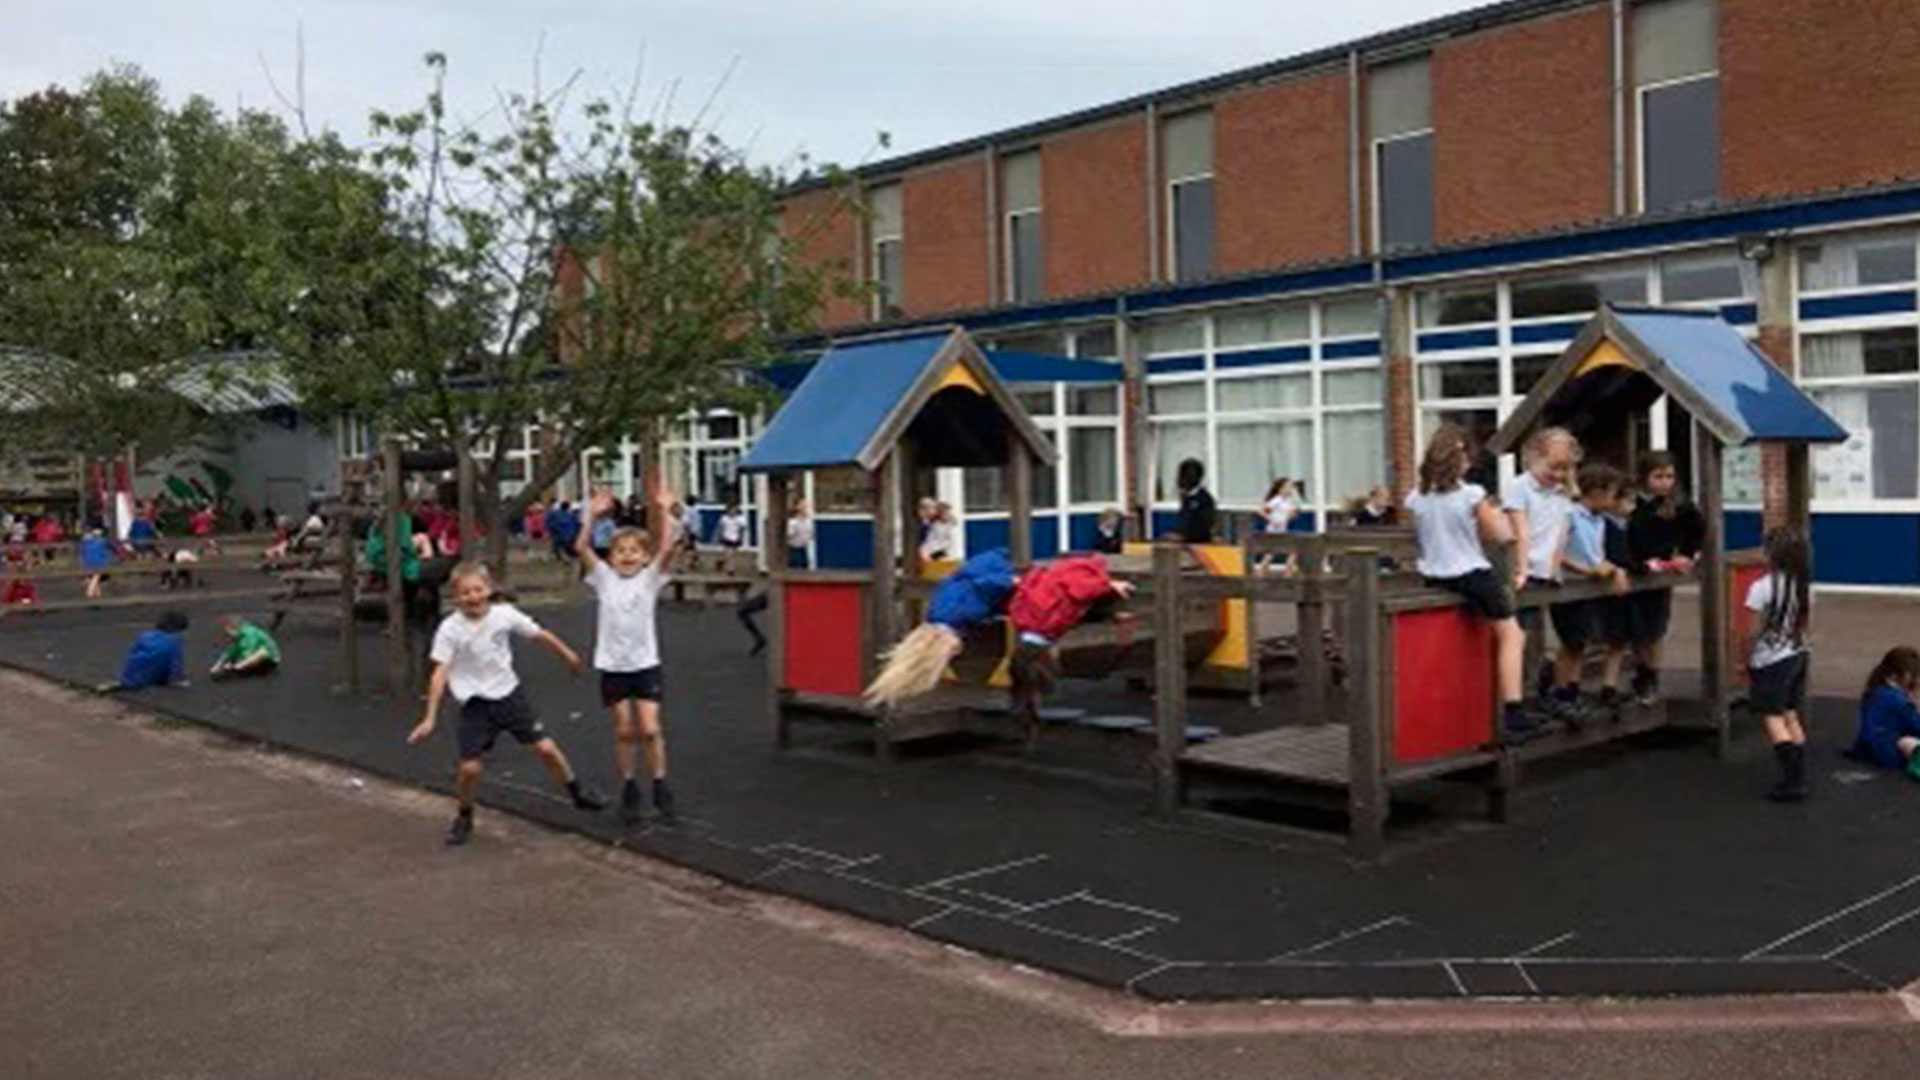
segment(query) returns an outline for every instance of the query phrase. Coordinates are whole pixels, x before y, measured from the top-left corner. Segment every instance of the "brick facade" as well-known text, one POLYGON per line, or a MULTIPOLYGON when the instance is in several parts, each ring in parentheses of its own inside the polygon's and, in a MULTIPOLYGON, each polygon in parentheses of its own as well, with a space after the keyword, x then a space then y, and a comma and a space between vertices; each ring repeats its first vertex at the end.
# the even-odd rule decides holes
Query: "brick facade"
POLYGON ((906 231, 903 252, 902 304, 909 316, 983 307, 990 301, 987 235, 987 173, 984 155, 977 155, 957 162, 907 174, 903 182, 903 211, 906 231))
MULTIPOLYGON (((797 244, 796 262, 825 269, 830 276, 848 284, 861 278, 862 268, 857 261, 861 222, 847 203, 845 193, 830 189, 817 189, 789 197, 783 207, 780 223, 782 236, 791 244, 797 244)), ((843 327, 867 321, 870 306, 859 296, 843 296, 831 288, 817 317, 824 328, 843 327)))
POLYGON ((1147 208, 1145 127, 1143 117, 1127 117, 1096 127, 1071 131, 1047 139, 1041 145, 1042 231, 1045 251, 1044 292, 1050 298, 1142 284, 1151 274, 1144 214, 1147 208))
POLYGON ((1818 3, 1777 0, 1720 0, 1723 195, 1734 198, 1801 193, 1920 174, 1920 26, 1920 4, 1909 0, 1822 0, 1818 3))
POLYGON ((1435 240, 1443 243, 1602 218, 1610 214, 1612 198, 1611 19, 1609 9, 1603 5, 1503 27, 1441 43, 1432 53, 1435 182, 1435 240))
POLYGON ((1226 95, 1214 105, 1217 270, 1227 274, 1335 258, 1350 254, 1348 75, 1342 70, 1262 85, 1226 95))

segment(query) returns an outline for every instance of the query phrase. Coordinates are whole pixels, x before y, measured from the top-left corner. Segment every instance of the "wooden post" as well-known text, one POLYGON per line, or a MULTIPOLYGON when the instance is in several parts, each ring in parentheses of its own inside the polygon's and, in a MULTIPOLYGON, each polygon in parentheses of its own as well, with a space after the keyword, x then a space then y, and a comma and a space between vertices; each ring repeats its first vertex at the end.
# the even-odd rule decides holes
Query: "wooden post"
POLYGON ((1345 656, 1348 687, 1346 697, 1349 734, 1348 806, 1350 847, 1364 857, 1378 856, 1384 846, 1384 834, 1390 807, 1390 794, 1385 775, 1386 749, 1383 684, 1388 672, 1383 653, 1378 551, 1361 548, 1347 552, 1347 635, 1345 656))
POLYGON ((1245 604, 1244 630, 1247 652, 1246 656, 1247 680, 1250 707, 1257 709, 1262 707, 1263 679, 1259 644, 1261 640, 1258 615, 1260 604, 1255 586, 1258 581, 1257 555, 1254 548, 1254 538, 1260 534, 1249 530, 1240 541, 1242 556, 1241 564, 1243 579, 1250 586, 1245 604))
POLYGON ((1033 464, 1030 449, 1017 432, 1009 426, 1008 433, 1007 490, 1009 494, 1009 549, 1015 568, 1024 569, 1032 563, 1032 472, 1033 464))
MULTIPOLYGON (((1324 534, 1307 537, 1298 554, 1297 570, 1300 590, 1296 616, 1298 660, 1302 693, 1317 719, 1324 715, 1327 707, 1328 675, 1324 649, 1325 607, 1322 580, 1328 543, 1324 534)), ((1257 653, 1258 640, 1250 637, 1249 648, 1257 653)))
POLYGON ((897 459, 898 481, 900 489, 898 518, 900 531, 900 573, 908 579, 918 579, 923 571, 919 539, 918 499, 915 493, 916 464, 911 445, 903 439, 894 446, 893 455, 897 459))
POLYGON ((784 472, 768 473, 766 484, 767 500, 763 522, 763 543, 768 572, 768 605, 766 616, 767 649, 766 698, 769 722, 772 728, 776 747, 785 750, 790 742, 782 695, 785 666, 784 604, 785 583, 780 578, 788 571, 788 553, 786 533, 788 519, 789 477, 784 472))
POLYGON ((869 655, 889 646, 894 641, 895 605, 898 584, 897 535, 901 519, 901 455, 897 445, 887 453, 873 477, 877 492, 874 503, 872 605, 869 655))
POLYGON ((356 609, 357 562, 353 535, 356 506, 362 501, 357 490, 363 487, 362 482, 346 480, 343 469, 340 504, 335 519, 340 581, 340 645, 343 683, 349 692, 358 694, 361 688, 358 659, 356 609))
POLYGON ((1731 735, 1728 703, 1729 667, 1728 645, 1729 615, 1727 607, 1728 575, 1725 547, 1722 448, 1716 438, 1694 422, 1694 481, 1704 522, 1700 584, 1701 666, 1708 724, 1717 732, 1719 756, 1728 757, 1731 735))
POLYGON ((398 695, 406 689, 409 664, 400 543, 411 543, 411 536, 401 536, 400 519, 403 512, 404 483, 401 474, 401 450, 398 440, 390 436, 383 441, 383 513, 379 521, 383 532, 387 594, 388 679, 390 691, 398 695))
POLYGON ((1786 521, 1811 541, 1810 505, 1812 497, 1809 446, 1804 443, 1786 444, 1785 453, 1787 512, 1786 521))
POLYGON ((1153 556, 1153 604, 1155 721, 1157 738, 1154 765, 1155 810, 1161 817, 1172 817, 1184 802, 1178 762, 1186 746, 1187 678, 1184 635, 1181 631, 1180 570, 1183 551, 1178 545, 1155 545, 1153 556))
MULTIPOLYGON (((473 461, 467 446, 463 443, 455 447, 457 458, 456 472, 457 484, 459 542, 459 557, 461 561, 474 560, 474 552, 477 510, 476 503, 476 475, 473 461)), ((497 576, 504 567, 489 567, 497 576)))

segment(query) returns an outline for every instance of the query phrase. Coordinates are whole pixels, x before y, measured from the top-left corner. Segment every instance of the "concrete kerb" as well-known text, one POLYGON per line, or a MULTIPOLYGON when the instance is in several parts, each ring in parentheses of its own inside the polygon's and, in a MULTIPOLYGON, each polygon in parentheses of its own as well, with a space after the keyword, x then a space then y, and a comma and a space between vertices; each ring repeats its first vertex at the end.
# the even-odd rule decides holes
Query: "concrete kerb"
MULTIPOLYGON (((1427 1034, 1511 1031, 1556 1032, 1688 1032, 1867 1027, 1920 1024, 1920 981, 1891 992, 1688 998, 1538 1000, 1493 998, 1460 1002, 1329 1000, 1262 1001, 1238 1003, 1160 1003, 983 955, 826 908, 732 883, 643 851, 497 808, 481 825, 483 835, 525 847, 559 851, 646 883, 677 900, 746 915, 882 959, 949 983, 971 987, 1119 1038, 1238 1037, 1281 1034, 1427 1034)), ((270 754, 242 759, 251 766, 302 779, 337 794, 379 798, 395 809, 427 819, 442 816, 445 788, 401 778, 332 755, 295 749, 182 712, 98 696, 85 687, 0 661, 6 680, 29 692, 62 691, 109 709, 124 721, 161 718, 270 754)), ((177 738, 178 733, 135 724, 154 738, 177 738)))

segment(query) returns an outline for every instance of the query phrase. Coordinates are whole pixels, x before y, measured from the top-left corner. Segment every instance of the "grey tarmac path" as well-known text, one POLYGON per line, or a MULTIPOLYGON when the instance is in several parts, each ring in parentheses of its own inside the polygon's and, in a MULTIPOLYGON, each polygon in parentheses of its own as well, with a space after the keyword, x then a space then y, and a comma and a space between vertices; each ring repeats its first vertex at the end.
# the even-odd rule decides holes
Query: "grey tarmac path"
POLYGON ((445 800, 294 757, 267 754, 19 675, 0 672, 0 1076, 8 1080, 299 1077, 1103 1077, 1726 1077, 1898 1077, 1920 1062, 1920 1027, 1903 1016, 1819 1002, 1690 1003, 1682 1008, 1593 1006, 1483 1014, 1479 1022, 1396 1007, 1293 1006, 1192 1013, 1145 1007, 784 901, 740 891, 604 846, 484 812, 476 844, 456 852, 440 847, 445 800))

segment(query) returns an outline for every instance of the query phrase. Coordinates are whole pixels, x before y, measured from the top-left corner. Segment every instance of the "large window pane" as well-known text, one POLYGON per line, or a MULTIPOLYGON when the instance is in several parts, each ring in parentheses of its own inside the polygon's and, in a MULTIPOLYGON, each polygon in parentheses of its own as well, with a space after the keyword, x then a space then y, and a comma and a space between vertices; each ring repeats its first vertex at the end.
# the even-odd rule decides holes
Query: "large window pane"
POLYGON ((1378 410, 1328 414, 1324 420, 1326 477, 1325 488, 1312 500, 1328 506, 1365 493, 1375 485, 1386 482, 1384 434, 1382 415, 1378 410))
MULTIPOLYGON (((1034 462, 1032 466, 1031 497, 1031 510, 1048 510, 1057 509, 1059 505, 1059 485, 1057 465, 1034 462)), ((1053 430, 1044 430, 1043 434, 1058 453, 1058 436, 1053 430)))
POLYGON ((1172 186, 1174 238, 1174 271, 1176 280, 1190 280, 1204 277, 1211 272, 1214 259, 1214 198, 1213 181, 1209 178, 1179 182, 1172 186))
POLYGON ((1834 500, 1910 499, 1920 495, 1920 386, 1902 385, 1854 389, 1824 389, 1812 391, 1813 397, 1851 433, 1847 442, 1835 446, 1814 448, 1815 496, 1834 500))
POLYGON ((1077 331, 1074 335, 1074 354, 1077 358, 1088 359, 1113 359, 1119 356, 1116 334, 1111 325, 1077 331))
POLYGON ((1216 345, 1221 348, 1236 348, 1306 340, 1310 337, 1309 307, 1305 304, 1237 310, 1216 316, 1216 345))
POLYGON ((888 317, 900 314, 903 301, 902 282, 901 240, 882 240, 875 245, 873 274, 878 290, 876 301, 881 317, 888 317))
POLYGON ((1113 416, 1119 413, 1119 389, 1115 386, 1098 386, 1087 388, 1069 388, 1068 393, 1068 410, 1070 415, 1081 416, 1113 416))
POLYGON ((1441 363, 1426 363, 1419 366, 1420 399, 1424 401, 1498 396, 1499 390, 1499 361, 1492 359, 1441 363))
POLYGON ((1337 337, 1378 336, 1381 332, 1378 301, 1373 296, 1329 302, 1321 304, 1322 337, 1337 337))
POLYGON ((1054 413, 1055 402, 1052 387, 1043 389, 1025 390, 1017 391, 1014 396, 1030 415, 1039 417, 1050 416, 1054 413))
POLYGON ((1220 458, 1215 489, 1218 498, 1226 502, 1247 504, 1260 502, 1274 479, 1284 476, 1310 482, 1302 484, 1311 492, 1312 454, 1312 421, 1303 419, 1220 422, 1218 429, 1220 458))
POLYGON ((1071 502, 1075 504, 1108 504, 1118 500, 1118 433, 1115 429, 1080 427, 1069 429, 1069 481, 1071 502))
POLYGON ((1008 337, 996 339, 990 347, 996 350, 1047 355, 1065 355, 1064 340, 1061 334, 1050 331, 1046 332, 1027 332, 1008 337))
POLYGON ((1207 461, 1207 430, 1204 420, 1173 423, 1156 423, 1150 426, 1153 448, 1155 501, 1165 503, 1178 502, 1177 474, 1180 463, 1189 458, 1207 461))
POLYGON ((1455 289, 1429 291, 1419 294, 1417 302, 1419 325, 1424 328, 1496 322, 1498 315, 1497 293, 1494 286, 1487 285, 1455 289))
POLYGON ((1199 318, 1187 317, 1148 323, 1142 327, 1140 349, 1141 354, 1147 356, 1197 352, 1204 348, 1204 325, 1199 318))
POLYGON ((1309 408, 1312 404, 1311 375, 1303 374, 1222 381, 1216 384, 1217 409, 1223 412, 1281 408, 1309 408))
POLYGON ((1378 217, 1381 231, 1380 248, 1386 250, 1426 246, 1433 240, 1433 136, 1429 133, 1378 143, 1378 217))
POLYGON ((1708 77, 1650 89, 1643 92, 1643 166, 1645 210, 1656 211, 1711 203, 1719 193, 1719 90, 1717 77, 1708 77))
POLYGON ((1818 378, 1905 373, 1920 370, 1920 336, 1913 327, 1852 333, 1810 335, 1803 338, 1801 346, 1802 378, 1818 378))
POLYGON ((1422 453, 1425 442, 1441 423, 1453 423, 1465 429, 1475 450, 1475 461, 1469 473, 1469 479, 1492 491, 1497 490, 1498 482, 1497 466, 1492 454, 1484 448, 1497 432, 1499 424, 1496 410, 1489 408, 1477 409, 1428 409, 1422 411, 1422 453))
POLYGON ((1752 264, 1731 252, 1666 257, 1660 261, 1663 301, 1671 303, 1740 299, 1754 294, 1752 264))
POLYGON ((1328 372, 1323 377, 1323 402, 1328 405, 1380 404, 1384 402, 1384 391, 1381 372, 1377 368, 1356 370, 1328 372))
POLYGON ((1008 222, 1009 263, 1009 298, 1015 303, 1028 303, 1041 298, 1042 263, 1041 214, 1037 211, 1009 215, 1008 222))
POLYGON ((1799 251, 1800 287, 1804 292, 1902 284, 1914 281, 1916 276, 1915 239, 1913 232, 1902 230, 1888 233, 1858 234, 1830 237, 1802 246, 1799 251))
POLYGON ((972 468, 963 470, 963 481, 965 509, 968 514, 1003 512, 1009 508, 1001 469, 997 467, 987 468, 972 468))
POLYGON ((1535 355, 1515 357, 1512 362, 1513 376, 1513 393, 1522 396, 1530 392, 1547 371, 1560 358, 1554 354, 1535 355))
POLYGON ((1516 283, 1512 290, 1513 318, 1522 319, 1593 313, 1604 303, 1627 304, 1643 303, 1646 299, 1646 273, 1641 267, 1634 266, 1598 269, 1576 274, 1516 283))
POLYGON ((1206 411, 1206 391, 1203 382, 1176 383, 1149 386, 1150 415, 1157 416, 1202 413, 1206 411))

